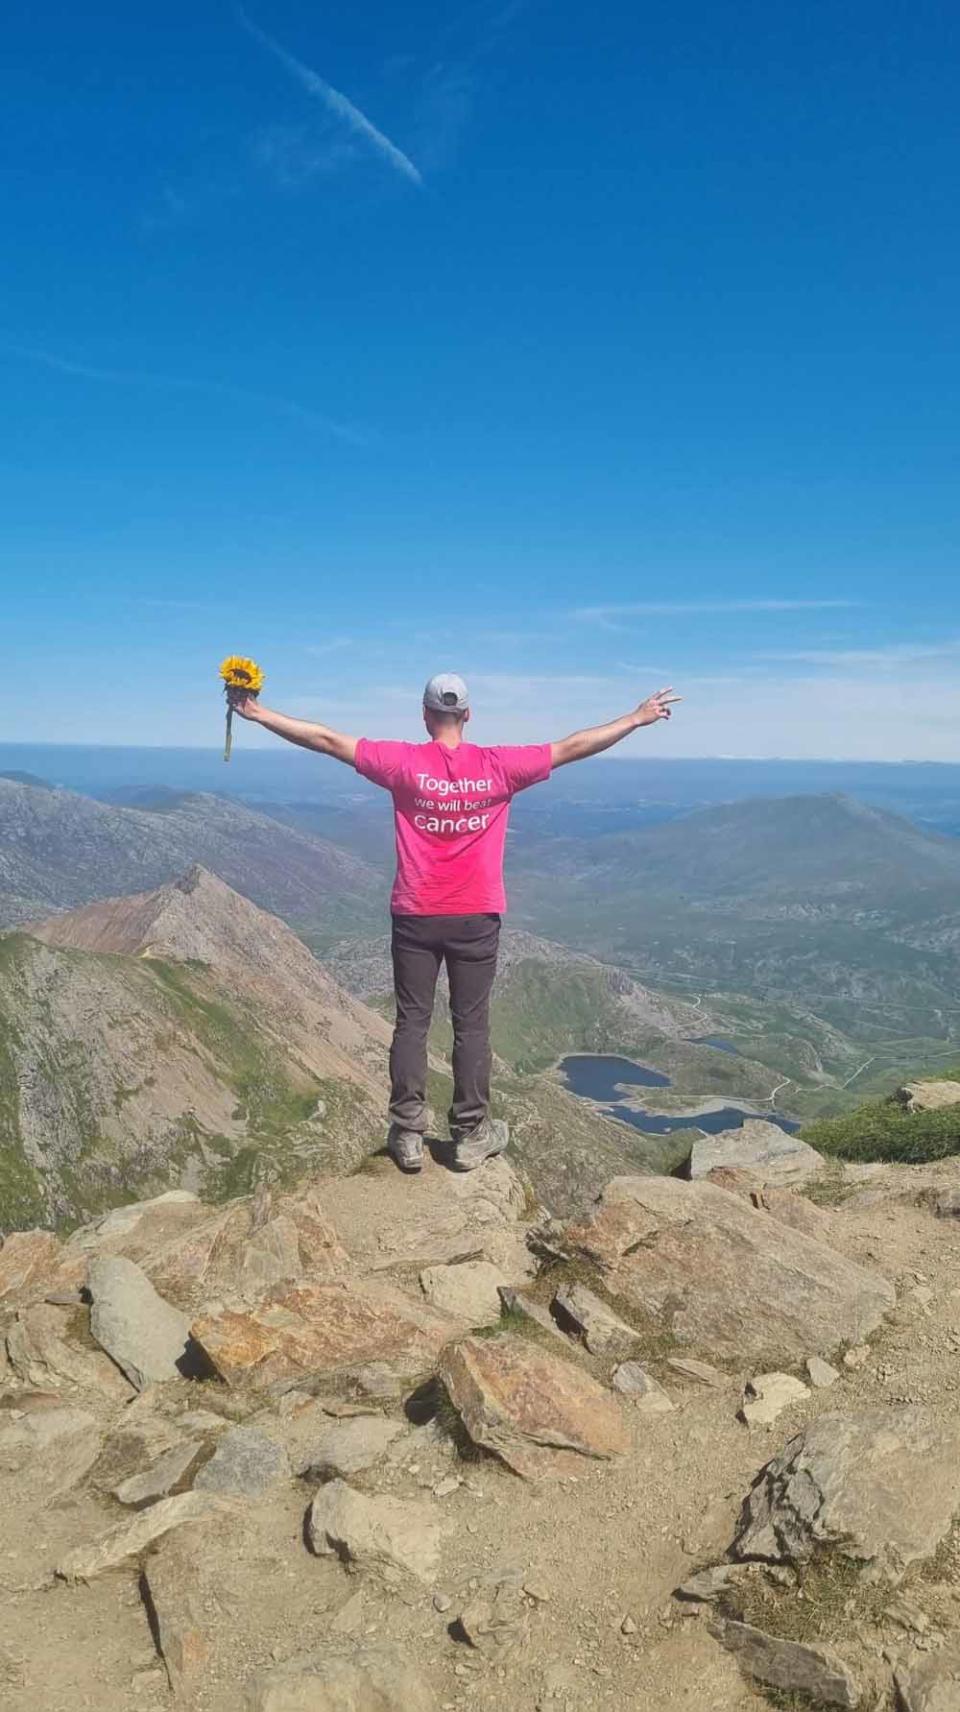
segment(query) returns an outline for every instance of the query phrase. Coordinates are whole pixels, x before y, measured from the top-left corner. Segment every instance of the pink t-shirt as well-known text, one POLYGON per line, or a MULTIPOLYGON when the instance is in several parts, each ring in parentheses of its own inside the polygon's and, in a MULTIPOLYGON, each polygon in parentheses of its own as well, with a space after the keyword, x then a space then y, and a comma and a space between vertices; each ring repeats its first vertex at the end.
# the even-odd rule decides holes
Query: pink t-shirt
POLYGON ((521 790, 546 779, 551 771, 551 745, 481 747, 465 741, 454 750, 434 741, 419 743, 359 740, 354 763, 359 773, 392 793, 395 813, 397 874, 391 900, 392 913, 423 915, 498 913, 504 910, 503 857, 511 797, 521 790))

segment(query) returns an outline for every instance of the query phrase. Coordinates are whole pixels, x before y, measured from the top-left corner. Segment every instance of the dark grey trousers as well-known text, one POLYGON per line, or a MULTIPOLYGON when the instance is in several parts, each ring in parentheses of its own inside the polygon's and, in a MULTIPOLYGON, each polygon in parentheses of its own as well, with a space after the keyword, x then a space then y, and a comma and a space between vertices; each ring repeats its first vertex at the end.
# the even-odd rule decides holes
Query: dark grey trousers
POLYGON ((469 1133, 483 1120, 489 1104, 491 1056, 489 1032, 489 1000, 496 968, 501 916, 493 914, 445 916, 393 915, 392 950, 396 1004, 396 1022, 390 1057, 391 1088, 390 1121, 407 1130, 424 1133, 426 1121, 427 1039, 432 1017, 436 984, 442 962, 447 968, 454 1039, 453 1050, 454 1095, 448 1116, 452 1135, 469 1133))

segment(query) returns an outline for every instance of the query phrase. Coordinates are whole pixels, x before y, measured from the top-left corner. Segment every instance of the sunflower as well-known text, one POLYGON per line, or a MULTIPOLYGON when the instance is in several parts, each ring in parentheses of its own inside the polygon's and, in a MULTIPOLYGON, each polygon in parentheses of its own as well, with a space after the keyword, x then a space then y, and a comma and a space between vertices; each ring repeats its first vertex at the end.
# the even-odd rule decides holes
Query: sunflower
POLYGON ((259 693, 264 681, 264 673, 253 659, 237 656, 230 656, 223 661, 220 667, 220 675, 228 689, 245 690, 255 695, 259 693))
POLYGON ((224 683, 227 702, 224 760, 229 762, 232 750, 232 729, 234 705, 230 692, 238 691, 256 697, 264 684, 264 673, 257 663, 251 659, 239 656, 229 656, 220 665, 220 676, 224 683))

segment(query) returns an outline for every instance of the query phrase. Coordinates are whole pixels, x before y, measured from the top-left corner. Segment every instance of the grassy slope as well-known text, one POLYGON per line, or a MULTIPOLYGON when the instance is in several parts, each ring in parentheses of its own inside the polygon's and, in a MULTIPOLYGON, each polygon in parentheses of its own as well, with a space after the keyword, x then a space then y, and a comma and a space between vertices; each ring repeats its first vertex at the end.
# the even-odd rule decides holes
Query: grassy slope
POLYGON ((203 965, 98 957, 89 953, 57 952, 57 958, 80 967, 95 982, 99 967, 104 1004, 109 1006, 118 981, 139 1015, 148 1021, 157 1056, 137 1067, 136 1089, 124 1084, 119 1069, 106 1103, 102 1097, 103 1063, 95 1078, 89 1051, 51 1010, 33 998, 29 964, 38 954, 37 942, 15 935, 0 940, 0 1230, 48 1221, 51 1213, 68 1221, 170 1186, 191 1159, 199 1165, 203 1195, 216 1200, 245 1191, 260 1175, 283 1182, 335 1160, 355 1137, 357 1147, 375 1144, 374 1116, 360 1090, 312 1075, 279 1051, 239 1004, 235 1005, 203 965), (229 1136, 202 1131, 189 1109, 168 1124, 161 1143, 146 1147, 134 1137, 118 1142, 116 1122, 134 1091, 148 1090, 171 1033, 213 1071, 235 1101, 233 1118, 242 1133, 229 1136), (59 1110, 68 1114, 60 1156, 42 1173, 32 1166, 23 1148, 17 1063, 25 1054, 55 1094, 59 1110), (31 1042, 28 1050, 17 1015, 30 1012, 31 1042))
MULTIPOLYGON (((837 1117, 808 1124, 803 1132, 804 1138, 825 1155, 852 1161, 889 1161, 915 1163, 943 1158, 960 1152, 960 1103, 939 1110, 910 1112, 895 1101, 885 1100, 865 1103, 837 1117)), ((960 1081, 960 1066, 939 1073, 944 1079, 960 1081)))

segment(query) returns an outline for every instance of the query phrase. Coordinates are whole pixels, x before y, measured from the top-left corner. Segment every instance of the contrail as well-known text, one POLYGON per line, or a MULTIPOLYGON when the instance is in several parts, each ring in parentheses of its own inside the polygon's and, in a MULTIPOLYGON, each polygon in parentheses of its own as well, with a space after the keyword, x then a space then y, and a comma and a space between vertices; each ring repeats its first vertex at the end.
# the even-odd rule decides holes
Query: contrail
POLYGON ((237 15, 244 29, 283 65, 291 75, 312 95, 320 99, 333 114, 340 119, 356 134, 363 137, 388 160, 395 169, 419 186, 423 184, 422 175, 412 160, 383 133, 344 95, 288 51, 254 22, 242 7, 237 6, 237 15))
POLYGON ((291 400, 226 383, 146 372, 111 369, 87 364, 41 349, 3 342, 0 346, 0 354, 37 364, 61 374, 98 383, 141 387, 161 390, 198 392, 260 406, 294 417, 310 426, 319 428, 348 444, 365 444, 365 438, 357 429, 329 418, 291 400))

